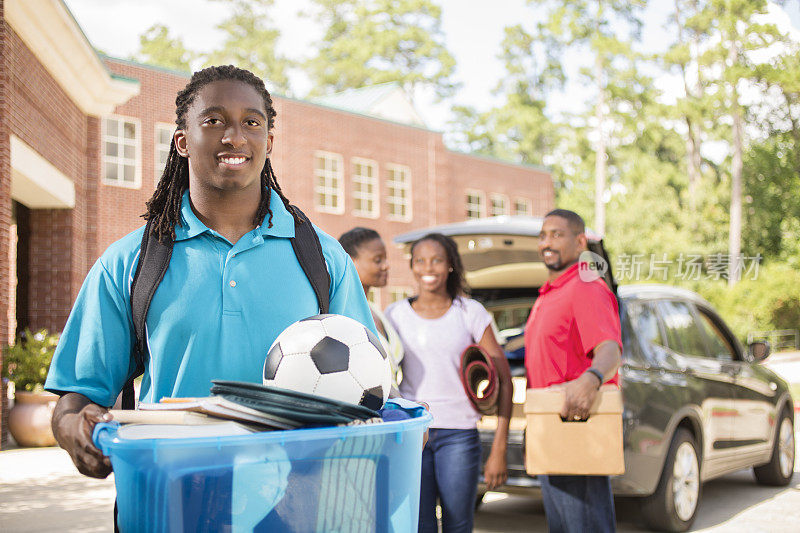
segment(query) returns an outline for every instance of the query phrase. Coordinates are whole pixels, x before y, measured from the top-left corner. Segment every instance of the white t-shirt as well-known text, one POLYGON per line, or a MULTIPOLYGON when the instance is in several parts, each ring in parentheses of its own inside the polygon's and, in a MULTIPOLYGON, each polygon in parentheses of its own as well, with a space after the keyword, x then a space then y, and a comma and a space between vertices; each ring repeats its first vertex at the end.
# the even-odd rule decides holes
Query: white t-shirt
POLYGON ((435 319, 422 318, 413 309, 407 299, 396 302, 386 309, 385 314, 400 336, 405 351, 402 364, 403 378, 400 387, 401 397, 414 401, 427 402, 434 418, 431 428, 472 429, 480 418, 467 397, 460 378, 460 358, 465 348, 480 341, 491 320, 491 316, 479 302, 459 296, 444 315, 435 319))

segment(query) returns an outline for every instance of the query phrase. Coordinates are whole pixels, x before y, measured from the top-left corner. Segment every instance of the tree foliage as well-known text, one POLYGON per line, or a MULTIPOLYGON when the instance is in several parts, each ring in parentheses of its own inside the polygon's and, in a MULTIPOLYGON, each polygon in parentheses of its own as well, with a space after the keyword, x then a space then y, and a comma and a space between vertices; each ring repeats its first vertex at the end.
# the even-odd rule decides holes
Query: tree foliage
POLYGON ((233 64, 241 68, 249 70, 264 79, 268 89, 283 94, 291 94, 288 72, 293 65, 292 61, 278 52, 277 44, 281 32, 270 25, 269 10, 274 5, 274 0, 215 0, 224 3, 230 8, 231 13, 229 17, 218 24, 216 28, 225 34, 222 46, 205 56, 205 65, 233 64))
POLYGON ((155 65, 175 70, 187 72, 191 71, 191 64, 197 57, 196 53, 187 49, 180 38, 174 38, 170 36, 168 28, 162 24, 155 24, 146 30, 140 37, 140 46, 138 51, 132 58, 143 63, 155 65))
POLYGON ((456 85, 453 79, 455 60, 445 46, 441 23, 441 8, 430 0, 312 0, 316 7, 315 19, 326 29, 317 46, 317 54, 307 62, 306 69, 313 83, 312 93, 318 94, 334 92, 392 81, 399 82, 412 100, 418 87, 430 87, 441 97, 452 95, 456 85))

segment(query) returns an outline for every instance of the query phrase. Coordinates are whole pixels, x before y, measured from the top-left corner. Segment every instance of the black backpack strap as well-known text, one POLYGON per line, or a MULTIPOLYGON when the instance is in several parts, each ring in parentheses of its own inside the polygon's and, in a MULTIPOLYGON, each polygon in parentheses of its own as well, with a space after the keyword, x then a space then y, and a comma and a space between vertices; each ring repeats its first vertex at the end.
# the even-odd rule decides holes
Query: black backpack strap
POLYGON ((136 370, 123 387, 122 396, 122 409, 135 409, 135 404, 133 384, 134 379, 143 374, 147 355, 146 322, 147 313, 154 294, 165 274, 170 262, 174 243, 171 239, 167 244, 161 243, 158 239, 151 235, 151 224, 149 220, 143 234, 139 255, 139 261, 131 284, 130 295, 132 315, 135 337, 135 343, 133 353, 136 363, 136 370))
POLYGON ((330 278, 319 238, 310 221, 301 210, 293 206, 299 218, 295 223, 295 237, 290 239, 294 252, 314 291, 319 305, 320 314, 327 314, 329 310, 329 304, 330 278))

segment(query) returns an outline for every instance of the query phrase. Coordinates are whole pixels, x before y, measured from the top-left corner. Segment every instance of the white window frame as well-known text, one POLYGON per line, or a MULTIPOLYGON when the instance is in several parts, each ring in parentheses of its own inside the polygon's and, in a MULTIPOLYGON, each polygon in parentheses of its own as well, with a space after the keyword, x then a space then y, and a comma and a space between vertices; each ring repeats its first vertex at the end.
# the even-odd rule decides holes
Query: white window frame
POLYGON ((367 293, 367 300, 375 305, 379 308, 382 308, 381 301, 382 300, 381 296, 381 292, 379 288, 375 287, 371 287, 367 293))
POLYGON ((406 222, 411 221, 413 216, 412 209, 412 183, 411 170, 409 166, 391 163, 386 164, 386 216, 387 220, 406 222), (398 215, 393 213, 389 205, 396 205, 397 196, 390 196, 390 191, 399 189, 404 190, 406 194, 404 199, 405 215, 398 215), (398 182, 395 178, 397 171, 405 176, 404 182, 398 182))
POLYGON ((369 159, 357 157, 351 158, 351 172, 353 207, 352 213, 356 216, 365 217, 374 219, 379 217, 380 210, 379 167, 376 161, 369 159), (372 170, 372 175, 368 178, 355 172, 357 164, 363 167, 370 167, 372 170), (371 201, 372 205, 372 211, 361 210, 357 206, 359 201, 371 201), (360 188, 364 183, 371 183, 372 187, 372 193, 363 192, 360 188))
POLYGON ((509 199, 507 195, 499 193, 491 193, 490 196, 489 205, 487 206, 489 210, 490 216, 501 216, 509 214, 509 199), (498 213, 495 213, 494 202, 499 200, 503 206, 502 212, 498 213))
POLYGON ((515 198, 514 205, 514 214, 517 215, 528 215, 528 216, 532 215, 532 201, 527 198, 517 197, 519 198, 515 198), (525 211, 521 213, 518 209, 518 205, 521 203, 525 204, 525 211))
POLYGON ((154 126, 154 158, 153 160, 155 184, 157 185, 162 176, 164 170, 159 161, 160 150, 165 149, 167 154, 171 147, 173 140, 173 135, 177 127, 173 124, 160 122, 156 122, 154 126), (169 144, 165 145, 160 142, 160 135, 161 131, 169 131, 170 135, 169 144))
POLYGON ((468 220, 478 218, 484 218, 486 215, 486 198, 484 192, 476 189, 467 189, 464 196, 465 202, 465 218, 468 220), (475 204, 469 202, 469 196, 474 196, 478 198, 480 202, 478 206, 478 217, 473 217, 468 214, 471 212, 470 206, 475 204))
POLYGON ((313 182, 314 206, 317 211, 335 214, 343 214, 345 210, 344 201, 344 166, 342 154, 324 151, 315 151, 313 159, 313 182), (333 171, 329 170, 326 165, 326 169, 318 169, 317 164, 318 158, 323 158, 327 160, 336 160, 338 164, 338 170, 335 176, 330 175, 333 171), (319 194, 338 198, 336 207, 319 204, 319 194), (331 177, 335 177, 338 185, 334 188, 329 185, 328 181, 331 177), (323 186, 319 184, 319 177, 325 178, 326 182, 323 186))
MULTIPOLYGON (((136 189, 141 188, 142 168, 142 131, 141 120, 137 118, 113 114, 104 116, 101 121, 101 183, 107 185, 125 188, 136 189), (119 122, 128 122, 134 124, 136 131, 133 144, 135 152, 134 157, 134 182, 126 182, 121 179, 110 179, 106 178, 106 166, 109 164, 115 164, 120 168, 122 158, 118 156, 106 156, 106 144, 110 139, 107 129, 107 120, 115 120, 119 122), (107 159, 112 158, 116 160, 112 162, 107 159)), ((120 138, 115 136, 113 139, 119 147, 120 145, 120 138)), ((122 142, 122 147, 126 144, 122 142)))
POLYGON ((414 293, 412 288, 404 286, 392 286, 388 287, 390 304, 403 299, 410 297, 414 293))

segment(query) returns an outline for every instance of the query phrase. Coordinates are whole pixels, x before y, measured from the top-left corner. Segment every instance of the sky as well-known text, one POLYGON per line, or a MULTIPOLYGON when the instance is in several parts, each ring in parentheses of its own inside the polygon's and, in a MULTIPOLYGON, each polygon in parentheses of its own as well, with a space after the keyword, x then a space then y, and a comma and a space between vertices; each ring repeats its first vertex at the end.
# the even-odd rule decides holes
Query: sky
MULTIPOLYGON (((497 101, 492 92, 504 73, 502 64, 497 58, 505 27, 520 23, 531 28, 536 16, 534 8, 527 6, 525 0, 492 0, 491 5, 483 0, 439 0, 442 10, 442 25, 446 45, 457 61, 456 79, 462 86, 450 102, 437 102, 431 93, 422 94, 415 103, 429 127, 435 130, 447 131, 450 104, 470 105, 484 111, 497 101)), ((64 0, 93 46, 112 56, 126 58, 138 51, 140 35, 154 24, 161 23, 169 28, 172 35, 182 38, 187 47, 199 51, 208 51, 221 42, 222 36, 214 27, 226 17, 226 5, 222 2, 207 0, 64 0)), ((294 59, 307 58, 313 54, 313 42, 320 37, 322 31, 312 19, 299 15, 311 7, 309 0, 276 0, 271 16, 282 33, 278 51, 294 59)), ((672 12, 672 0, 652 0, 644 16, 643 47, 652 52, 662 50, 672 37, 661 27, 672 12)), ((554 112, 565 111, 586 100, 581 88, 573 85, 549 102, 554 112)), ((777 18, 800 30, 800 0, 788 0, 782 8, 774 8, 777 18)), ((296 96, 303 96, 311 86, 308 79, 298 72, 291 79, 296 96)), ((668 92, 681 90, 677 80, 663 79, 660 84, 668 92)))

